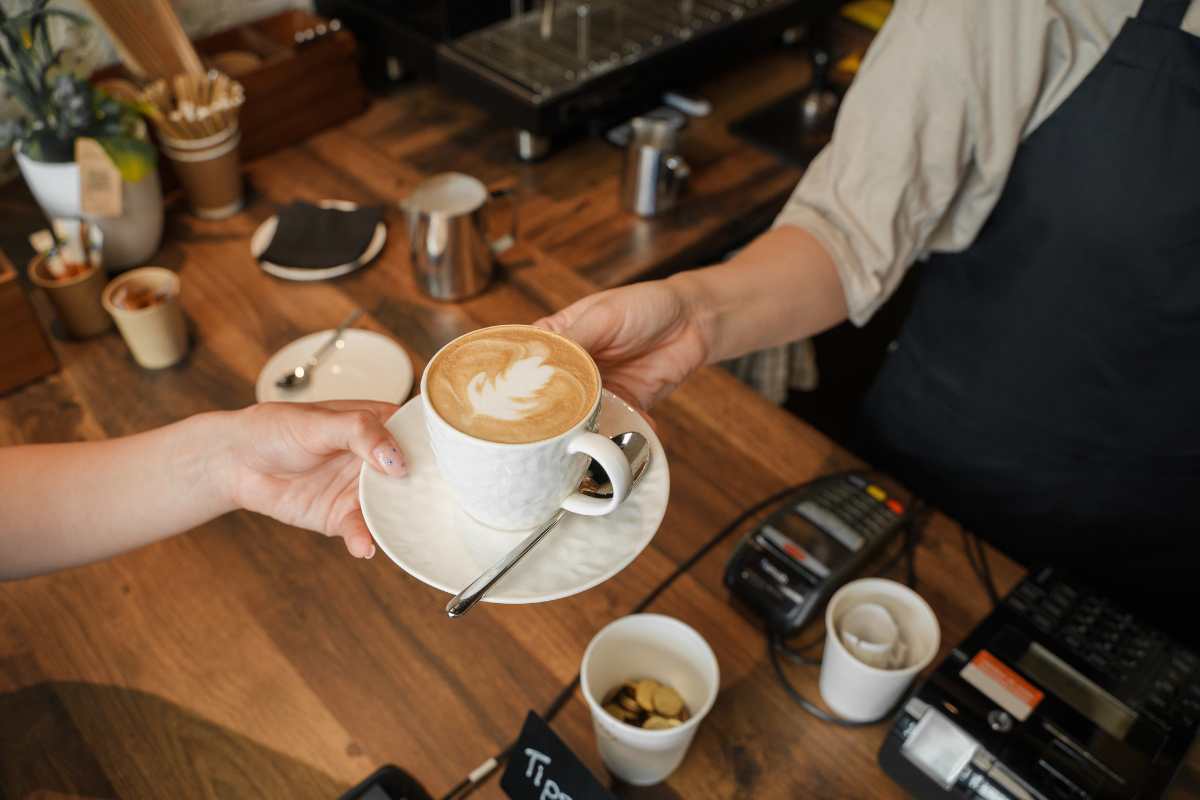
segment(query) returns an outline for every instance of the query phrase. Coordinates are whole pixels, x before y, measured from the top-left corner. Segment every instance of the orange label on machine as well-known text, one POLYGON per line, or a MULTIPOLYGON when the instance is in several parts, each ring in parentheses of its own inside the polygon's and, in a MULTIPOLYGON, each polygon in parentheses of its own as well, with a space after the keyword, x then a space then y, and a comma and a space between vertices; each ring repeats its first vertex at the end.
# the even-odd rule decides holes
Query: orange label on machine
POLYGON ((1003 709, 1020 721, 1024 721, 1040 703, 1045 694, 1022 677, 1013 669, 986 650, 980 650, 962 670, 960 676, 1003 709))

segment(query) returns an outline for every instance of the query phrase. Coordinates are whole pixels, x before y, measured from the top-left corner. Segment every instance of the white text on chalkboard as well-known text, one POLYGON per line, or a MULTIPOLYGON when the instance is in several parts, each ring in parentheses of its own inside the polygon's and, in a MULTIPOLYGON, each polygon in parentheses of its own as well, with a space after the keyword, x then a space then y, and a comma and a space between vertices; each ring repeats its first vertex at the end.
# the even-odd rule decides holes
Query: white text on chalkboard
POLYGON ((551 757, 532 748, 528 747, 523 750, 529 760, 525 773, 526 777, 530 779, 534 786, 542 789, 539 800, 571 800, 570 796, 560 790, 556 782, 548 778, 544 780, 545 768, 551 764, 551 757))

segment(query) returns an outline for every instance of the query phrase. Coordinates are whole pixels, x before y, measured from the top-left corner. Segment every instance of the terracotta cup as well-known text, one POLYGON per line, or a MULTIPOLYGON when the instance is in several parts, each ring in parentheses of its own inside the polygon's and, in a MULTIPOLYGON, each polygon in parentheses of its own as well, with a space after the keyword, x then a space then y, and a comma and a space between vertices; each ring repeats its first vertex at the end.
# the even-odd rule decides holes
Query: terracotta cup
POLYGON ((171 160, 175 171, 183 186, 193 213, 205 219, 224 219, 236 213, 243 207, 244 200, 238 149, 240 141, 240 129, 236 125, 204 139, 180 140, 160 135, 163 153, 171 160))
POLYGON ((28 270, 31 281, 46 293, 68 333, 75 338, 86 338, 104 332, 111 327, 112 321, 102 305, 101 297, 107 278, 105 271, 97 266, 90 266, 88 270, 74 277, 63 280, 55 280, 47 268, 47 254, 40 254, 30 262, 28 270))
POLYGON ((160 267, 143 267, 123 273, 104 288, 102 299, 104 309, 111 315, 137 363, 146 369, 160 369, 174 365, 184 357, 188 348, 186 328, 180 304, 180 279, 174 272, 160 267), (114 300, 122 288, 134 283, 164 296, 160 301, 145 308, 131 309, 118 306, 114 300))

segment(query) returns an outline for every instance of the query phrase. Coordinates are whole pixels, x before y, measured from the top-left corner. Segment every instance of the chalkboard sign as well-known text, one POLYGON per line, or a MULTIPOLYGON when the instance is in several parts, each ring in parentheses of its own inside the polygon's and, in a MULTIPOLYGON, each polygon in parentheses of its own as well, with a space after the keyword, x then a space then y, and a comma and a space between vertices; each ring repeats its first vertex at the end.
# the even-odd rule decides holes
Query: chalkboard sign
POLYGON ((500 785, 506 795, 514 800, 615 800, 614 796, 604 788, 587 768, 538 715, 531 711, 527 717, 517 742, 510 756, 500 785))

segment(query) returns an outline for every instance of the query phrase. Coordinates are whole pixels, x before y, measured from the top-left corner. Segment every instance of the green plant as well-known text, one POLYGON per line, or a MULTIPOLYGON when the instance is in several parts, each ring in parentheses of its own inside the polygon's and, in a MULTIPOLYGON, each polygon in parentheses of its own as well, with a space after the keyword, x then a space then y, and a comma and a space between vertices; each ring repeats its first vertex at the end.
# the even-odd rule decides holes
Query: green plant
POLYGON ((31 159, 47 162, 69 162, 74 160, 75 140, 80 137, 94 137, 114 161, 125 180, 136 182, 154 165, 157 151, 144 140, 144 128, 136 109, 109 96, 85 80, 62 69, 59 62, 63 51, 52 45, 49 22, 54 15, 76 24, 90 24, 86 18, 66 10, 47 7, 49 0, 31 0, 23 12, 6 12, 0 4, 0 81, 5 89, 23 108, 27 116, 21 119, 0 121, 0 147, 19 144, 22 152, 31 159))

